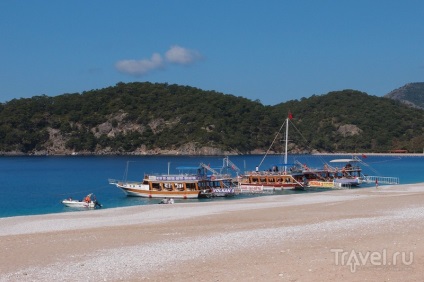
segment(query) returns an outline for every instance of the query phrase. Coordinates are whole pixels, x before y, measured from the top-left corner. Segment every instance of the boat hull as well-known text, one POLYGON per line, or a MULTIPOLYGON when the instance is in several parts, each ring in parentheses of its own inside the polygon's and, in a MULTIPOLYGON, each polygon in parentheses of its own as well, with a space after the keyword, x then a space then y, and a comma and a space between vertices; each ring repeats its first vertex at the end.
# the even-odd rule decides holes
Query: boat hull
POLYGON ((239 185, 238 189, 237 189, 239 193, 262 193, 264 191, 264 187, 261 185, 239 185))
POLYGON ((235 194, 236 193, 234 188, 213 188, 212 191, 212 196, 217 197, 221 197, 234 196, 235 194))
POLYGON ((130 187, 126 187, 125 185, 121 185, 117 184, 116 186, 126 193, 127 196, 141 197, 148 198, 166 198, 189 199, 194 199, 199 197, 199 191, 170 191, 164 190, 166 191, 156 191, 147 189, 130 187))
POLYGON ((330 181, 312 180, 308 182, 308 186, 310 187, 319 188, 341 188, 345 187, 358 186, 362 183, 361 179, 357 178, 353 178, 351 179, 334 179, 334 181, 330 181))
POLYGON ((96 208, 97 204, 96 203, 92 201, 87 203, 88 202, 83 201, 73 200, 63 200, 62 203, 63 204, 68 207, 75 208, 96 208))
POLYGON ((239 188, 242 192, 245 191, 253 192, 266 191, 270 191, 290 189, 294 189, 299 188, 299 185, 289 184, 271 184, 273 185, 267 184, 263 184, 259 183, 259 184, 242 183, 239 188))
POLYGON ((344 178, 340 179, 335 179, 334 182, 336 183, 340 183, 342 185, 358 186, 362 183, 362 179, 360 178, 344 178))
POLYGON ((335 185, 333 181, 313 181, 313 180, 308 182, 308 187, 319 188, 335 188, 335 185))

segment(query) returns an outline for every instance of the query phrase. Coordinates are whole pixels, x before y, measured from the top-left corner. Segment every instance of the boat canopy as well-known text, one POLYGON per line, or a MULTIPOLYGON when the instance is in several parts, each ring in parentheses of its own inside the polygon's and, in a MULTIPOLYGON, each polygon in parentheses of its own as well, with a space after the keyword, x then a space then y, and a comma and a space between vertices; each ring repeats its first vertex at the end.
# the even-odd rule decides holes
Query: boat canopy
MULTIPOLYGON (((200 166, 179 166, 175 168, 178 170, 193 170, 202 169, 202 167, 200 166)), ((221 167, 211 167, 209 168, 216 169, 221 169, 221 167)))
POLYGON ((175 168, 178 170, 195 170, 201 168, 200 166, 180 166, 175 168))
POLYGON ((353 162, 357 162, 360 160, 356 159, 336 159, 329 161, 332 163, 344 163, 353 162))

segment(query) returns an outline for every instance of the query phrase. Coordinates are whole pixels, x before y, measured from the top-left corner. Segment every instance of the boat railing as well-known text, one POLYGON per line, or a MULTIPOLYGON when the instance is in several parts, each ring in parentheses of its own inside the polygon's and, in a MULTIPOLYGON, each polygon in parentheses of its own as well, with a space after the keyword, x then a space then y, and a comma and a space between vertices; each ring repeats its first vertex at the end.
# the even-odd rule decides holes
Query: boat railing
MULTIPOLYGON (((244 174, 246 175, 253 176, 272 176, 285 175, 289 175, 292 173, 294 173, 291 171, 286 171, 288 172, 280 171, 248 171, 244 174)), ((298 171, 293 171, 296 172, 298 171)))
POLYGON ((341 166, 343 167, 325 165, 324 166, 323 168, 313 169, 308 169, 311 170, 321 171, 332 172, 357 172, 362 170, 360 166, 341 166))
POLYGON ((226 179, 230 179, 233 177, 229 174, 214 174, 207 177, 208 178, 211 180, 217 180, 226 179))
POLYGON ((123 185, 132 184, 136 185, 140 184, 140 181, 127 181, 112 179, 108 179, 109 183, 109 184, 116 185, 123 185))
POLYGON ((400 184, 400 181, 398 177, 389 177, 375 176, 371 176, 367 175, 365 176, 364 177, 364 181, 368 183, 376 183, 383 184, 396 185, 400 184))
POLYGON ((223 181, 222 184, 224 187, 225 188, 226 188, 230 189, 238 186, 238 183, 236 183, 231 180, 232 181, 223 181))
POLYGON ((194 180, 198 180, 202 179, 202 177, 197 175, 147 175, 148 179, 152 180, 169 181, 183 181, 194 180))

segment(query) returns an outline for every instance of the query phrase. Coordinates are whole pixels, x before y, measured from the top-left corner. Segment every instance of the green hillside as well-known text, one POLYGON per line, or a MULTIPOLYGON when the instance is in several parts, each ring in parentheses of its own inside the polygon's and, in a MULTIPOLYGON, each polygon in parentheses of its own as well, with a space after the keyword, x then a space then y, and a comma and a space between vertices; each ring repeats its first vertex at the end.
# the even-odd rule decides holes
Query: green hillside
POLYGON ((284 110, 289 103, 292 111, 297 113, 298 119, 298 127, 310 144, 312 148, 332 152, 344 151, 349 152, 361 151, 372 152, 385 152, 395 149, 406 149, 411 152, 422 152, 424 143, 424 111, 409 108, 398 102, 390 99, 371 96, 364 93, 352 90, 332 92, 325 95, 313 96, 309 98, 282 104, 276 107, 284 110))
MULTIPOLYGON (((295 154, 314 150, 329 152, 385 152, 392 149, 406 149, 411 152, 422 152, 424 145, 424 111, 409 108, 394 100, 376 97, 352 90, 333 92, 323 95, 291 101, 274 106, 264 106, 260 102, 212 91, 204 91, 195 87, 147 83, 119 83, 113 87, 53 97, 39 96, 27 99, 15 99, 0 105, 0 151, 4 153, 67 154, 74 152, 105 154, 133 153, 142 154, 248 154, 267 150, 290 110, 295 117, 292 121, 297 130, 290 131, 290 148, 295 154)), ((282 135, 272 150, 282 152, 282 135)))

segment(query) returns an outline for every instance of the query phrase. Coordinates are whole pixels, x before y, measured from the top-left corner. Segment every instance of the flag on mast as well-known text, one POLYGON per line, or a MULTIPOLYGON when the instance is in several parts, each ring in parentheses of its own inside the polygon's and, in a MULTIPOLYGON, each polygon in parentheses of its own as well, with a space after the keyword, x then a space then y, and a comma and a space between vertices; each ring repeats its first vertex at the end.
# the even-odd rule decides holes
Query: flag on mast
POLYGON ((293 116, 291 112, 289 110, 288 117, 290 120, 293 119, 293 116))

